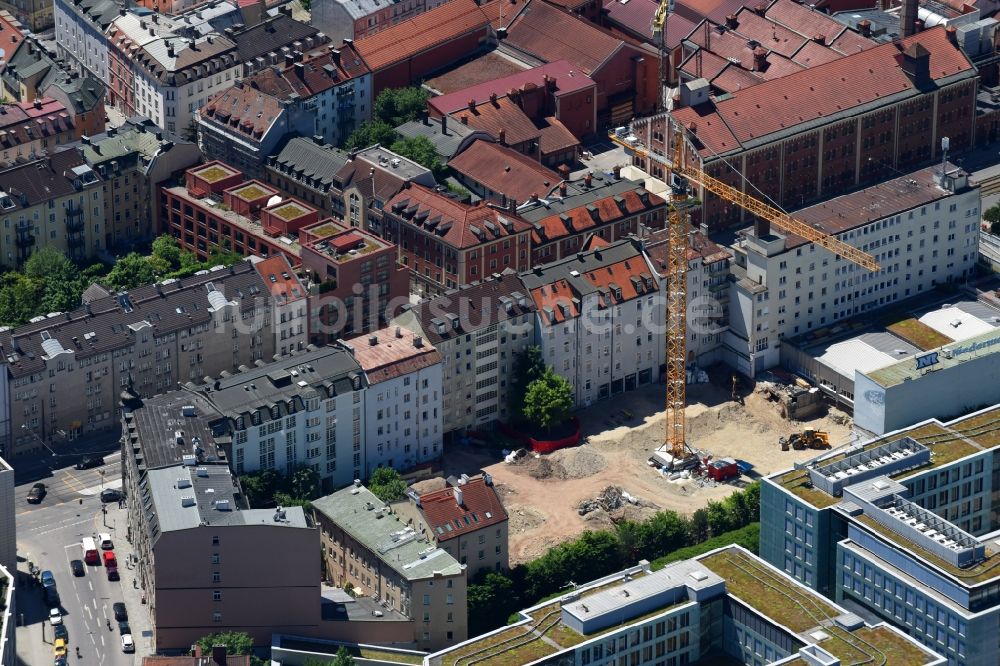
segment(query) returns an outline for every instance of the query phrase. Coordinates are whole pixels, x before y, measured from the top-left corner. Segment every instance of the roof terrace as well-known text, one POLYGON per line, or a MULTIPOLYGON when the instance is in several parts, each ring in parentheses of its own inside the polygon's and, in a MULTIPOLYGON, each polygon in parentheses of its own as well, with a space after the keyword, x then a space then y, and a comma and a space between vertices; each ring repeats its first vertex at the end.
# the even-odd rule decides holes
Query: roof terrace
POLYGON ((209 164, 202 168, 191 171, 200 178, 209 183, 215 183, 225 179, 239 174, 240 172, 233 169, 219 162, 209 164))

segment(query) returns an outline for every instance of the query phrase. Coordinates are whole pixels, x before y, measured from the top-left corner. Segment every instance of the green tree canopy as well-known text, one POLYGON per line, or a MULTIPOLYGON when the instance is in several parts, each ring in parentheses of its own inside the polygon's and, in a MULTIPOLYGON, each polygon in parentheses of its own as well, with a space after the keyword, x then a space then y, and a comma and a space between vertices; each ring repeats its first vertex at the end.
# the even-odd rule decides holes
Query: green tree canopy
POLYGON ((39 311, 38 307, 44 294, 44 286, 40 281, 29 278, 21 273, 9 272, 0 277, 0 321, 7 325, 18 325, 26 322, 39 311))
POLYGON ((566 419, 573 404, 572 388, 567 380, 554 372, 551 368, 546 368, 542 376, 530 382, 525 393, 523 411, 526 418, 535 425, 548 430, 554 425, 558 425, 566 419))
POLYGON ((51 247, 43 247, 32 253, 25 262, 23 268, 24 275, 42 286, 41 301, 38 305, 38 312, 61 312, 69 310, 80 305, 80 296, 86 285, 82 283, 80 273, 76 265, 61 252, 51 247))
POLYGON ((377 96, 372 109, 373 117, 386 123, 393 127, 397 127, 406 122, 416 119, 422 111, 426 110, 426 103, 430 96, 430 92, 420 87, 411 86, 395 89, 385 89, 377 96))
POLYGON ((310 500, 317 498, 320 493, 320 480, 318 472, 307 466, 303 465, 293 471, 291 475, 284 475, 272 469, 262 470, 241 475, 240 484, 251 508, 270 508, 276 506, 310 506, 310 500))
POLYGON ((545 366, 542 356, 541 348, 535 344, 525 348, 524 352, 516 353, 513 373, 511 390, 508 394, 510 402, 510 413, 515 420, 524 420, 524 399, 529 384, 534 380, 539 378, 544 374, 545 366))
POLYGON ((1000 203, 984 210, 982 216, 983 220, 991 224, 1000 223, 1000 203))
POLYGON ((361 123, 349 136, 346 140, 344 146, 345 150, 360 150, 378 144, 385 146, 391 146, 396 140, 398 136, 393 126, 381 120, 373 120, 361 123))
POLYGON ((156 280, 156 275, 153 266, 147 258, 137 253, 133 252, 119 259, 114 265, 106 279, 109 286, 119 290, 128 290, 146 284, 150 284, 156 280))
POLYGON ((356 662, 346 647, 341 646, 332 660, 327 660, 322 658, 310 657, 303 662, 304 666, 354 666, 356 662))
POLYGON ((400 476, 399 472, 392 468, 379 466, 372 474, 368 481, 367 487, 374 495, 384 502, 388 503, 404 499, 407 487, 406 483, 400 476))
POLYGON ((222 632, 208 635, 196 641, 196 645, 200 647, 203 654, 211 654, 212 647, 216 645, 226 645, 228 655, 246 655, 250 654, 253 647, 253 642, 251 637, 247 633, 241 632, 222 632))
POLYGON ((447 173, 447 168, 442 161, 433 144, 426 136, 418 136, 414 137, 403 137, 391 144, 390 151, 410 159, 431 171, 437 179, 442 179, 447 173))

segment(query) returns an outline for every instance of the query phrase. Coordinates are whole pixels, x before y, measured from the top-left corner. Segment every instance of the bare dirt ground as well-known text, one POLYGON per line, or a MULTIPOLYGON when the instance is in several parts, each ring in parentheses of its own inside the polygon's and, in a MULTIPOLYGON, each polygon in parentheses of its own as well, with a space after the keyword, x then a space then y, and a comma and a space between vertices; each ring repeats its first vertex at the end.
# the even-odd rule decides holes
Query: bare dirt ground
MULTIPOLYGON (((662 508, 687 514, 734 491, 733 485, 704 483, 693 479, 671 482, 646 464, 648 457, 664 440, 663 385, 653 385, 622 395, 578 413, 585 439, 581 446, 538 457, 532 454, 515 464, 507 464, 476 449, 449 447, 445 457, 446 474, 471 473, 481 468, 492 475, 510 516, 510 555, 512 564, 536 558, 553 546, 588 529, 604 529, 623 519, 641 519, 662 508), (596 510, 581 516, 578 511, 581 502, 593 499, 609 486, 617 486, 639 500, 640 506, 627 505, 615 511, 596 510), (625 420, 624 408, 634 415, 625 420)), ((713 457, 735 457, 753 464, 757 473, 764 475, 790 467, 793 463, 817 456, 817 451, 781 451, 777 439, 808 427, 828 431, 834 447, 849 439, 849 421, 837 412, 809 421, 787 421, 780 416, 777 406, 755 392, 746 396, 744 406, 730 400, 730 390, 711 384, 689 386, 687 416, 690 446, 710 452, 713 457)))

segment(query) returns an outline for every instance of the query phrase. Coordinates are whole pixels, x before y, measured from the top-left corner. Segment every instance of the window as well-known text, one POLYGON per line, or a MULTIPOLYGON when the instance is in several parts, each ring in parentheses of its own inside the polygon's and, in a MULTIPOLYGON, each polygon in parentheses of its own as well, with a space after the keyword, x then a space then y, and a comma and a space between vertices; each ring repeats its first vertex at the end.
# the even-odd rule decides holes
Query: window
POLYGON ((425 606, 429 606, 430 604, 430 595, 428 594, 424 594, 423 597, 423 605, 425 606))
POLYGON ((221 582, 221 573, 217 572, 213 572, 212 577, 212 581, 213 583, 217 583, 221 582))
POLYGON ((222 598, 222 594, 220 590, 214 590, 213 593, 213 601, 218 602, 220 602, 222 598))
POLYGON ((220 555, 217 553, 213 553, 211 557, 211 560, 212 564, 220 564, 220 555))
POLYGON ((214 611, 212 615, 213 622, 216 623, 221 623, 222 619, 222 613, 218 611, 214 611))
POLYGON ((212 544, 213 546, 217 546, 220 544, 220 540, 219 536, 216 535, 212 537, 212 544))

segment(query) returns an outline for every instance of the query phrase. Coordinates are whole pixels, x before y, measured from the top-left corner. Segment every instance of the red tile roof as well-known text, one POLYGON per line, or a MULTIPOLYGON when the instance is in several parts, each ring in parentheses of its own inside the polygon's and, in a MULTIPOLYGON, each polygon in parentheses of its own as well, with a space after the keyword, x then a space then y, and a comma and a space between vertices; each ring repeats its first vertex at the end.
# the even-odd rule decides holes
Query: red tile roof
POLYGON ((543 166, 535 160, 504 146, 483 140, 476 140, 467 148, 449 161, 448 166, 461 174, 495 192, 521 203, 528 201, 532 196, 543 197, 562 180, 559 174, 543 166))
POLYGON ((254 264, 254 267, 270 290, 273 296, 285 298, 287 302, 305 298, 306 291, 296 276, 288 260, 284 254, 277 254, 254 264))
POLYGON ((567 60, 559 60, 450 93, 432 98, 427 103, 441 114, 449 114, 467 107, 469 100, 473 100, 478 104, 488 101, 491 94, 505 95, 512 89, 518 89, 525 85, 532 84, 539 87, 543 85, 545 76, 555 79, 556 90, 554 94, 557 97, 584 89, 596 86, 594 81, 567 60))
POLYGON ((649 266, 641 255, 640 255, 599 268, 581 273, 581 277, 591 283, 594 287, 608 293, 603 304, 605 308, 656 291, 659 283, 649 272, 649 266), (639 282, 648 277, 652 282, 651 289, 637 289, 637 281, 632 278, 639 278, 639 282), (621 293, 620 299, 612 294, 613 289, 619 289, 621 293))
MULTIPOLYGON (((688 261, 693 261, 700 258, 705 265, 729 258, 730 254, 721 246, 712 241, 709 237, 689 226, 687 256, 688 261)), ((668 249, 669 229, 654 230, 643 238, 644 247, 651 261, 661 276, 666 274, 669 258, 668 249)))
POLYGON ((355 41, 355 47, 371 71, 376 71, 416 56, 433 47, 474 31, 487 29, 488 17, 474 0, 452 0, 410 19, 355 41))
POLYGON ((420 507, 422 515, 437 542, 442 542, 453 538, 507 521, 508 516, 492 484, 487 484, 483 476, 471 477, 466 483, 456 487, 448 487, 437 491, 426 493, 420 496, 420 507), (456 490, 461 491, 462 505, 458 503, 456 490))
POLYGON ((376 384, 426 368, 441 361, 441 354, 425 340, 421 340, 421 346, 416 346, 415 341, 418 336, 411 331, 401 327, 382 329, 345 341, 353 350, 354 357, 365 372, 371 384, 376 384), (377 343, 372 346, 371 339, 377 339, 377 343))
POLYGON ((626 218, 664 205, 664 199, 652 193, 646 193, 649 204, 644 204, 637 190, 629 190, 620 195, 611 196, 600 199, 587 206, 582 206, 559 215, 553 215, 540 219, 535 225, 535 229, 532 233, 532 241, 534 245, 540 245, 626 218), (593 206, 599 220, 595 220, 588 207, 593 206), (572 230, 567 227, 567 221, 572 226, 572 230), (621 200, 620 206, 616 198, 621 200))
POLYGON ((467 106, 463 109, 456 111, 451 114, 455 121, 486 132, 495 138, 499 139, 501 130, 505 132, 505 144, 510 145, 516 145, 529 141, 537 140, 539 136, 539 131, 531 120, 514 101, 505 96, 500 96, 493 102, 488 97, 485 102, 478 104, 471 111, 467 106))
POLYGON ((415 183, 411 184, 394 196, 385 206, 406 223, 423 227, 456 249, 472 248, 497 238, 511 236, 529 229, 530 225, 518 216, 499 211, 483 203, 469 205, 436 191, 415 183))
MULTIPOLYGON (((858 44, 863 45, 865 49, 873 47, 876 43, 855 33, 842 23, 837 21, 827 14, 790 0, 776 0, 767 7, 765 14, 767 18, 810 38, 821 35, 825 38, 825 43, 829 45, 836 39, 845 32, 858 38, 858 44)), ((854 48, 849 52, 857 52, 859 48, 854 48)))
POLYGON ((235 132, 255 141, 260 141, 284 111, 284 107, 278 98, 254 87, 249 83, 241 83, 216 94, 199 112, 202 118, 216 122, 230 131, 235 132))
POLYGON ((696 23, 702 20, 707 19, 716 23, 722 23, 727 15, 735 13, 746 4, 758 5, 757 0, 679 0, 676 5, 676 14, 696 23))
MULTIPOLYGON (((754 40, 769 51, 777 53, 787 58, 791 57, 808 39, 802 35, 758 15, 751 9, 743 8, 736 15, 737 21, 734 30, 744 38, 740 41, 754 40)), ((713 35, 712 51, 722 54, 715 47, 713 35)))
MULTIPOLYGON (((645 37, 647 41, 654 43, 651 22, 660 3, 655 0, 628 0, 624 3, 619 0, 606 0, 604 7, 604 13, 610 22, 627 29, 633 33, 645 37)), ((666 44, 671 47, 679 45, 682 39, 688 35, 694 29, 696 24, 683 16, 675 13, 670 16, 667 26, 666 44)))
POLYGON ((566 279, 560 279, 553 282, 531 290, 530 294, 535 303, 537 309, 540 313, 544 312, 548 324, 558 323, 579 316, 580 310, 577 297, 566 279))
POLYGON ((895 94, 917 92, 915 85, 901 68, 902 50, 918 43, 928 50, 930 77, 935 80, 963 74, 974 76, 976 71, 965 55, 948 41, 943 27, 936 27, 895 43, 884 44, 843 58, 741 90, 722 100, 696 107, 681 108, 673 113, 674 118, 686 126, 694 122, 700 151, 706 156, 737 149, 747 142, 792 128, 803 123, 832 116, 895 94))
POLYGON ((13 55, 18 46, 23 40, 23 26, 16 17, 15 17, 6 10, 0 10, 0 49, 5 60, 9 61, 13 55))
POLYGON ((540 150, 542 155, 546 156, 556 152, 564 152, 580 145, 580 141, 556 117, 546 117, 539 124, 540 140, 540 150))
POLYGON ((339 58, 335 59, 332 53, 333 47, 325 47, 306 55, 300 77, 294 66, 283 70, 283 76, 300 98, 306 98, 367 74, 369 70, 354 47, 348 43, 335 48, 339 51, 339 58))
POLYGON ((623 42, 586 20, 540 0, 533 0, 510 27, 505 44, 546 62, 567 60, 590 76, 622 46, 623 42))

